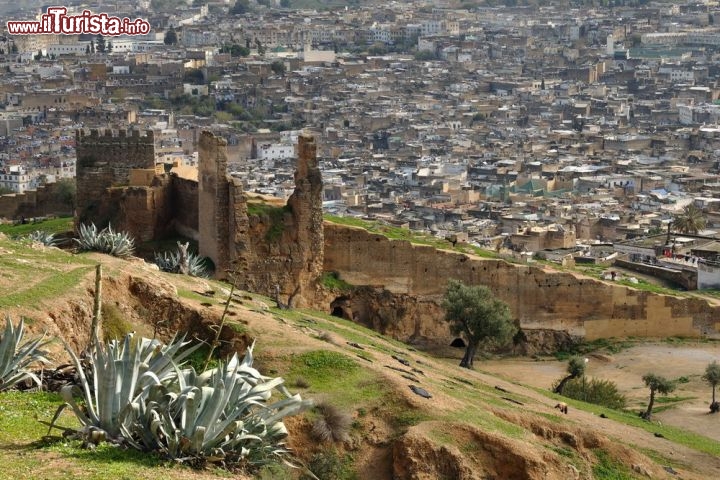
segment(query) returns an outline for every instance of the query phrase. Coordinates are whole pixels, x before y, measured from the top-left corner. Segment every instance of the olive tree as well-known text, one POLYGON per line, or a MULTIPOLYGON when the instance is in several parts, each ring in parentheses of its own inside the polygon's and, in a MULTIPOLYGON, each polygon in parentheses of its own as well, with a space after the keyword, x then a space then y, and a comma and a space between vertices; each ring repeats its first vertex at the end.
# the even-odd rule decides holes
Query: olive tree
POLYGON ((713 362, 707 365, 705 372, 702 378, 712 387, 712 401, 710 405, 710 409, 711 413, 717 413, 720 409, 720 404, 716 400, 716 387, 720 382, 720 364, 717 363, 717 361, 713 361, 713 362))
POLYGON ((567 382, 573 379, 582 377, 584 375, 586 363, 584 358, 577 356, 572 356, 569 360, 567 371, 568 375, 561 380, 554 389, 554 393, 562 395, 563 393, 563 389, 567 382))
POLYGON ((663 377, 652 373, 648 373, 643 376, 642 379, 647 387, 650 389, 650 396, 648 406, 645 412, 641 413, 641 417, 650 421, 656 393, 666 395, 674 391, 676 386, 674 382, 663 377))
POLYGON ((445 320, 450 323, 451 332, 455 335, 462 335, 467 342, 466 351, 459 366, 466 368, 473 369, 473 361, 478 348, 485 348, 506 345, 518 330, 511 318, 510 310, 507 304, 494 296, 488 287, 476 285, 468 286, 459 281, 450 279, 442 304, 445 311, 445 320))

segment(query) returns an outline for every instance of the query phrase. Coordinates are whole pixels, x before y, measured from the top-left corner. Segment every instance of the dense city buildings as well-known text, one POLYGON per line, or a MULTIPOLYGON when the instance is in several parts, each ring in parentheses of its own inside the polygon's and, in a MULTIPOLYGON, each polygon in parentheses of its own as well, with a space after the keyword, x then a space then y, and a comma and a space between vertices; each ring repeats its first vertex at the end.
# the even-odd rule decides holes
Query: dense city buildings
MULTIPOLYGON (((153 30, 143 35, 4 35, 0 41, 0 191, 13 196, 76 174, 75 131, 81 128, 131 132, 154 130, 155 164, 196 178, 198 141, 206 129, 228 140, 227 169, 247 190, 287 198, 292 192, 297 139, 303 130, 315 135, 324 183, 325 213, 371 218, 527 258, 539 256, 560 261, 626 256, 628 261, 679 268, 676 255, 683 255, 681 268, 712 269, 720 248, 713 247, 720 223, 720 89, 717 84, 720 73, 720 6, 715 2, 662 3, 658 2, 561 2, 547 6, 502 6, 487 2, 397 2, 305 9, 306 3, 243 0, 231 5, 223 2, 141 1, 115 4, 70 2, 67 13, 77 15, 85 9, 149 21, 153 30), (667 234, 670 224, 691 205, 701 210, 706 221, 701 231, 667 234), (650 246, 640 253, 626 246, 640 239, 650 246)), ((13 20, 34 20, 43 13, 39 6, 9 13, 13 20)), ((720 284, 711 271, 701 283, 705 287, 720 284)), ((13 219, 10 201, 0 215, 13 219)))

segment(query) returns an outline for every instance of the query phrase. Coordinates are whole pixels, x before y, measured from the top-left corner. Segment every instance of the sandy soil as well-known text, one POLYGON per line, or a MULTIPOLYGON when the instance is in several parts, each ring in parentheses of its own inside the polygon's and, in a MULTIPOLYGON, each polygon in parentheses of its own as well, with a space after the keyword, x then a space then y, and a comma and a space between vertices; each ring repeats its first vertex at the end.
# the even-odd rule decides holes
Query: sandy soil
MULTIPOLYGON (((678 383, 677 388, 669 397, 690 398, 674 403, 673 407, 653 415, 656 420, 695 432, 720 441, 720 415, 707 415, 712 390, 701 378, 707 365, 714 360, 720 361, 720 344, 695 343, 689 342, 678 345, 663 343, 639 345, 615 354, 588 354, 587 376, 613 380, 628 399, 628 407, 639 412, 647 405, 649 391, 643 384, 642 375, 653 372, 671 379, 686 377, 689 381, 685 383, 678 383)), ((567 363, 553 360, 537 361, 526 359, 487 361, 478 367, 482 370, 540 388, 549 388, 552 383, 563 376, 567 363)))

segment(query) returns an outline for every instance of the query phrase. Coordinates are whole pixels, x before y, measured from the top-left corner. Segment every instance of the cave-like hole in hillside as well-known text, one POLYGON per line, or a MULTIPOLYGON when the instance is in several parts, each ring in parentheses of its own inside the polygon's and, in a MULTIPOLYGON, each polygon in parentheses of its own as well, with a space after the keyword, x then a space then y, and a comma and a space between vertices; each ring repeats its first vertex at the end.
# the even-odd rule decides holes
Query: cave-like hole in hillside
POLYGON ((331 315, 336 317, 341 318, 348 320, 353 320, 352 315, 353 313, 350 307, 348 297, 344 296, 340 296, 330 303, 330 307, 331 315))
POLYGON ((459 348, 465 348, 466 346, 465 341, 461 338, 456 338, 451 342, 450 346, 452 347, 459 348))

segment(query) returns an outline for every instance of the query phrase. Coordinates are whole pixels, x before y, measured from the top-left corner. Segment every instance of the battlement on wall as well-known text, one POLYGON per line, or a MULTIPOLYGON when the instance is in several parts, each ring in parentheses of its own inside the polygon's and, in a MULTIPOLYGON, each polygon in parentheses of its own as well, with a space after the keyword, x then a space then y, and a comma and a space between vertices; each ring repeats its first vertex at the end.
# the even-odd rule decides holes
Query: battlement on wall
POLYGON ((154 133, 151 129, 141 133, 139 130, 132 130, 120 129, 116 130, 110 129, 105 129, 101 130, 95 129, 78 129, 76 132, 76 140, 77 144, 92 144, 101 141, 106 142, 111 139, 120 144, 129 141, 141 143, 154 144, 154 133))
POLYGON ((92 222, 103 227, 108 222, 111 209, 105 209, 102 205, 106 190, 111 187, 129 185, 131 172, 135 170, 155 170, 155 154, 154 135, 152 131, 141 132, 137 130, 118 129, 90 130, 78 129, 76 133, 76 146, 77 218, 80 223, 92 222))

